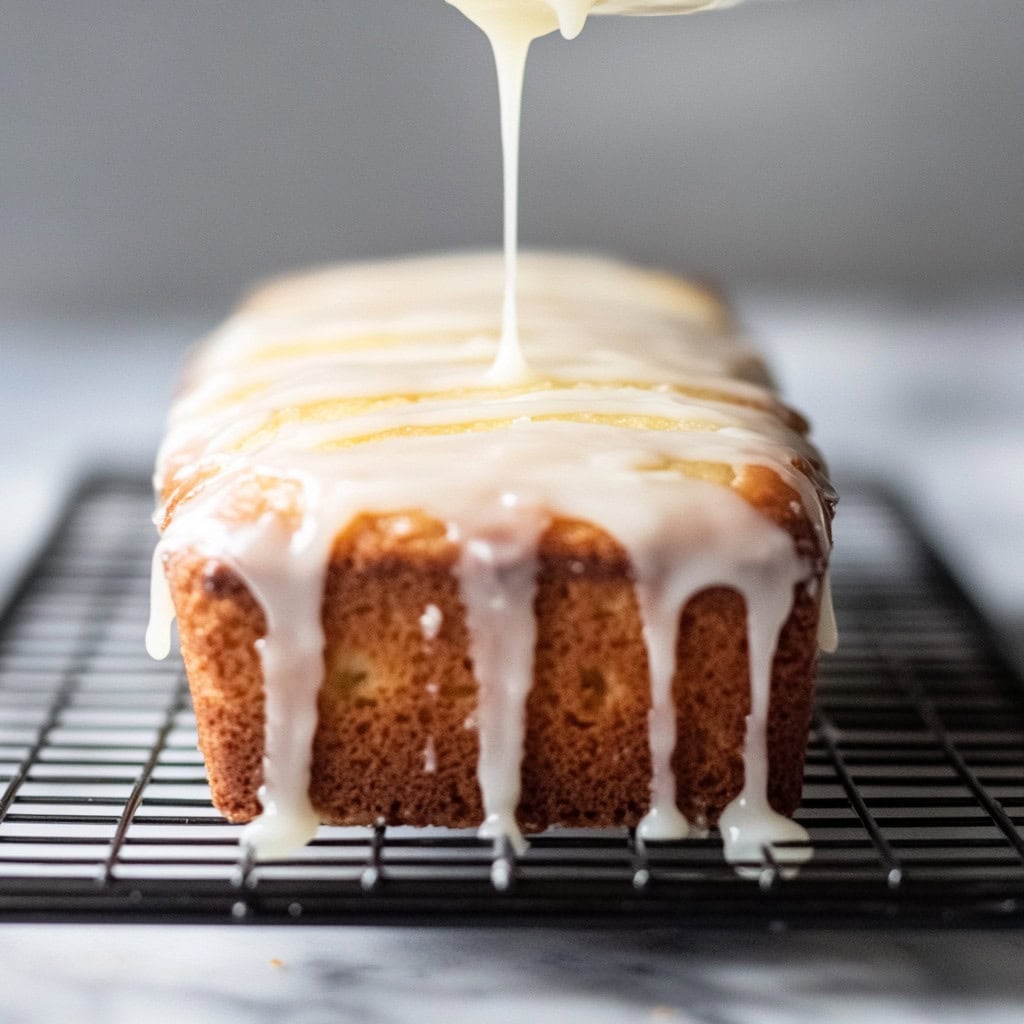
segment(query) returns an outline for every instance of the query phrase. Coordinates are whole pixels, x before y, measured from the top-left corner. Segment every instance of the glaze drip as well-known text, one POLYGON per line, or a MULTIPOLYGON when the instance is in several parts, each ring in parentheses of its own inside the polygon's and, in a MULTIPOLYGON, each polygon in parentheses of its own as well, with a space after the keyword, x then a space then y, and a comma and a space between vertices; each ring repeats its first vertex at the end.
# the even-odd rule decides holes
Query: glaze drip
POLYGON ((818 636, 819 649, 826 653, 833 653, 838 649, 839 637, 832 596, 830 572, 826 571, 822 581, 821 590, 818 636))
POLYGON ((145 638, 146 649, 150 657, 156 660, 164 660, 169 656, 171 649, 171 628, 175 617, 175 613, 170 588, 166 578, 163 562, 164 551, 163 545, 158 544, 153 555, 151 573, 149 618, 145 638))
POLYGON ((494 838, 506 835, 519 853, 526 848, 515 818, 520 792, 520 771, 525 731, 525 706, 532 682, 537 627, 533 608, 537 577, 537 547, 549 518, 541 508, 522 506, 516 493, 509 492, 490 505, 506 514, 507 522, 495 521, 462 537, 457 527, 448 533, 461 546, 457 572, 470 640, 470 653, 479 687, 477 719, 480 749, 477 774, 484 805, 484 821, 479 829, 481 837, 494 838))
POLYGON ((496 357, 488 376, 497 383, 510 384, 520 383, 529 379, 530 371, 521 347, 518 325, 518 236, 519 158, 523 83, 530 44, 537 38, 555 30, 559 23, 558 16, 547 4, 531 2, 515 4, 492 0, 448 0, 486 33, 491 45, 498 77, 501 133, 503 158, 505 283, 503 296, 501 340, 496 357))
POLYGON ((773 855, 778 862, 785 864, 801 863, 810 857, 807 832, 801 826, 773 810, 768 802, 768 776, 769 768, 767 733, 773 661, 779 636, 789 612, 784 602, 779 602, 779 588, 788 583, 791 589, 806 579, 794 571, 787 579, 758 567, 744 593, 747 609, 751 709, 746 721, 746 731, 743 751, 744 783, 740 794, 723 810, 719 823, 726 858, 730 863, 761 862, 763 848, 778 843, 801 843, 805 846, 775 848, 773 855))

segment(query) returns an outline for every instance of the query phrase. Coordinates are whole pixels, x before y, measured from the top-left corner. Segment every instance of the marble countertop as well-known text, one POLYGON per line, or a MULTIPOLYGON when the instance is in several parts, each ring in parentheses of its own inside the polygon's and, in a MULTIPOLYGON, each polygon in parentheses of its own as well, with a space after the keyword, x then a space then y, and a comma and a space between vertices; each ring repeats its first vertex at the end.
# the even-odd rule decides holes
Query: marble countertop
POLYGON ((81 1020, 109 1024, 301 1024, 522 1024, 744 1024, 892 1022, 899 1024, 1019 1024, 1024 1003, 1024 933, 896 934, 820 930, 790 933, 656 930, 572 930, 565 928, 381 928, 210 926, 83 926, 10 924, 0 927, 0 983, 4 992, 0 1017, 6 1024, 81 1020))
MULTIPOLYGON (((13 1023, 77 1019, 124 1022, 202 1021, 359 1022, 660 1021, 766 1024, 773 1021, 1014 1022, 1024 1019, 1024 932, 905 932, 820 930, 789 932, 691 932, 682 921, 677 929, 627 930, 357 927, 0 925, 0 1021, 13 1023)), ((749 292, 741 297, 746 320, 769 350, 788 397, 815 421, 817 437, 840 477, 868 474, 905 496, 938 546, 1024 667, 1024 357, 1024 297, 966 296, 922 304, 869 295, 814 297, 749 292)), ((0 425, 7 440, 0 457, 7 501, 0 502, 0 594, 8 589, 43 538, 51 516, 85 465, 147 472, 184 346, 205 325, 185 319, 110 323, 0 322, 0 425)))

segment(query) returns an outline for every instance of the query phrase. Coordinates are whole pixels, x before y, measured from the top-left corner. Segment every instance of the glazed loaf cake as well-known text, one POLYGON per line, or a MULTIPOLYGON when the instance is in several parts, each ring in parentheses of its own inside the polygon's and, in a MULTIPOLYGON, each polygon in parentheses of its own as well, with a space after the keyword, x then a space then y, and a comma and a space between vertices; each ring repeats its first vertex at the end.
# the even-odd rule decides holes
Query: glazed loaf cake
POLYGON ((252 822, 247 837, 262 857, 280 855, 311 837, 318 823, 471 826, 512 837, 551 826, 639 825, 649 838, 675 838, 720 822, 734 860, 770 841, 801 838, 788 818, 799 804, 819 636, 830 642, 826 571, 833 497, 803 420, 779 401, 759 360, 744 345, 722 303, 706 290, 669 276, 593 258, 527 254, 521 268, 522 335, 531 378, 510 384, 488 374, 496 343, 502 264, 492 256, 437 257, 333 268, 270 284, 254 294, 196 354, 161 452, 151 648, 163 654, 173 602, 214 803, 231 821, 252 822))

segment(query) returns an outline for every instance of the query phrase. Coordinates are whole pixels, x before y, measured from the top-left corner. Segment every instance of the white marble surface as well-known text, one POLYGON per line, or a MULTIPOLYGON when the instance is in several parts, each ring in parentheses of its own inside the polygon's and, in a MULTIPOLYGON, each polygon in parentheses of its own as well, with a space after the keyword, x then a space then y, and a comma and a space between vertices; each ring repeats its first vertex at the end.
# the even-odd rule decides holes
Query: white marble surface
MULTIPOLYGON (((1024 932, 893 933, 830 931, 824 921, 820 931, 786 934, 655 930, 356 928, 0 925, 0 1023, 70 1020, 125 1022, 366 1022, 585 1021, 589 1023, 647 1021, 771 1024, 776 1021, 1013 1022, 1024 1020, 1024 932)), ((869 296, 807 299, 750 293, 742 303, 748 322, 768 346, 791 400, 813 416, 819 438, 840 475, 868 471, 907 496, 954 566, 1024 661, 1024 546, 1018 533, 1024 518, 1024 297, 955 298, 921 305, 869 296)), ((0 590, 7 586, 41 539, 60 497, 85 464, 147 469, 184 344, 203 325, 184 319, 175 323, 0 323, 0 476, 6 488, 0 507, 0 590)))
POLYGON ((1020 1024, 1024 1002, 1024 934, 896 935, 818 931, 785 934, 687 931, 683 929, 590 931, 559 928, 379 928, 7 925, 0 929, 0 1018, 7 1024, 80 1021, 126 1024, 394 1024, 772 1024, 789 1021, 811 1024, 954 1024, 1020 1024))

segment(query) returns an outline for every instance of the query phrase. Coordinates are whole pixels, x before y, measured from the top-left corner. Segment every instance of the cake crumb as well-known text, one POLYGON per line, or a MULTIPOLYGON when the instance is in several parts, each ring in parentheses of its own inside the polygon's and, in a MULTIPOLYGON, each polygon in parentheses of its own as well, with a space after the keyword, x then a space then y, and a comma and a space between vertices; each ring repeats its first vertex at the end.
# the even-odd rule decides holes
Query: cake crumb
POLYGON ((275 957, 269 960, 270 966, 276 969, 284 967, 284 961, 279 958, 275 957))

